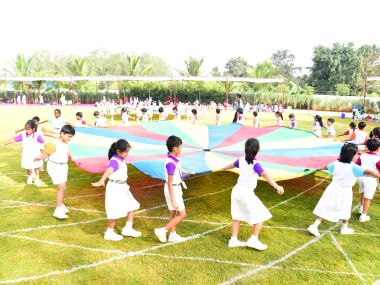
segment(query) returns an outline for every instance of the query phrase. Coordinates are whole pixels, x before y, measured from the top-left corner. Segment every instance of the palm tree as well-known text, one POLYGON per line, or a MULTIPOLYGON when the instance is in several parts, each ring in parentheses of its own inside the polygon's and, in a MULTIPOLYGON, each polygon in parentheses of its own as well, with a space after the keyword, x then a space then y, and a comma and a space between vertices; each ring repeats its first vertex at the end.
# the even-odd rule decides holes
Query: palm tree
POLYGON ((200 76, 201 74, 201 66, 203 62, 203 58, 200 59, 194 58, 190 56, 185 62, 187 67, 187 75, 194 76, 200 76))

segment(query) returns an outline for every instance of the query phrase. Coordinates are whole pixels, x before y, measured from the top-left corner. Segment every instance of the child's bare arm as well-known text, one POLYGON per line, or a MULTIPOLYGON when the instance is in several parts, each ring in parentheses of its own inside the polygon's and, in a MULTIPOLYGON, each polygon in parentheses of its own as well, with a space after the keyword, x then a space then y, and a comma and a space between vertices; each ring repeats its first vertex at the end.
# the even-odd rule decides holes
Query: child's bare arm
POLYGON ((264 172, 260 175, 263 177, 264 177, 267 182, 276 190, 279 195, 282 195, 284 192, 284 188, 276 183, 266 172, 264 172))
POLYGON ((103 186, 105 185, 105 181, 114 171, 112 167, 108 167, 100 179, 100 180, 94 183, 90 183, 92 184, 92 186, 96 187, 103 186))
POLYGON ((364 174, 368 174, 377 178, 380 179, 380 174, 379 172, 367 169, 365 169, 364 172, 364 174))
POLYGON ((4 146, 15 142, 14 138, 12 138, 10 139, 4 143, 3 144, 4 146))
POLYGON ((229 164, 224 167, 219 170, 222 171, 223 171, 235 168, 235 167, 234 163, 230 163, 232 164, 229 164))

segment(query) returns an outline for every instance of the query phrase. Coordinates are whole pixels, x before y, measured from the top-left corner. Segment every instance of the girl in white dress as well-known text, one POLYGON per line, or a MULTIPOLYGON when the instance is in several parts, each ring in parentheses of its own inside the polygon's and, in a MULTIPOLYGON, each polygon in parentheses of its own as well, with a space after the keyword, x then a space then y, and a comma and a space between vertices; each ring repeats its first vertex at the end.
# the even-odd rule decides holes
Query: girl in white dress
POLYGON ((319 137, 321 137, 321 130, 324 126, 322 119, 322 117, 318 115, 317 114, 314 118, 314 124, 313 122, 312 132, 318 136, 319 137))
POLYGON ((28 177, 26 184, 32 184, 34 179, 35 186, 41 186, 41 182, 39 178, 39 173, 40 169, 43 165, 43 161, 35 161, 35 158, 41 154, 41 146, 44 142, 44 140, 40 134, 36 132, 37 130, 37 126, 34 120, 28 120, 25 125, 25 130, 19 133, 18 135, 3 144, 6 145, 16 142, 22 142, 22 150, 21 167, 27 170, 28 177))
POLYGON ((255 158, 260 148, 259 141, 254 138, 249 138, 245 144, 245 156, 241 157, 233 163, 222 168, 222 170, 232 169, 238 166, 240 173, 237 183, 233 189, 231 195, 231 213, 233 221, 232 226, 232 234, 228 244, 229 247, 237 247, 246 246, 260 250, 265 250, 268 246, 260 242, 258 238, 263 222, 273 217, 269 211, 255 194, 254 191, 257 185, 257 180, 259 176, 264 177, 271 186, 275 188, 278 194, 282 195, 284 191, 283 187, 278 185, 264 170, 255 158), (252 235, 246 242, 242 242, 237 239, 239 229, 241 220, 252 226, 252 235))
POLYGON ((255 128, 259 128, 260 122, 259 118, 258 113, 259 112, 255 111, 253 113, 253 127, 255 128))
POLYGON ((141 236, 141 232, 136 231, 132 228, 134 216, 135 215, 134 211, 140 209, 140 204, 135 199, 129 189, 130 188, 127 182, 128 175, 127 172, 127 164, 125 160, 126 159, 131 148, 130 144, 123 138, 112 144, 108 153, 109 163, 107 168, 100 180, 97 182, 91 184, 96 187, 105 185, 105 180, 109 178, 106 188, 105 203, 105 207, 108 220, 108 228, 104 235, 104 239, 116 241, 123 239, 123 236, 136 237, 141 236), (114 230, 116 223, 116 219, 122 218, 127 216, 127 222, 120 235, 114 232, 114 230))
POLYGON ((354 230, 348 227, 348 221, 351 216, 351 211, 353 195, 352 188, 356 182, 357 178, 368 174, 379 178, 380 174, 373 171, 364 169, 354 163, 358 157, 358 149, 357 145, 350 143, 346 143, 341 149, 339 160, 332 163, 327 166, 328 171, 333 174, 333 178, 331 182, 324 192, 313 212, 317 217, 316 221, 308 227, 308 231, 315 236, 321 236, 317 228, 324 219, 333 222, 343 221, 342 227, 340 231, 341 234, 353 234, 354 230))
POLYGON ((276 126, 282 126, 283 116, 281 112, 277 111, 276 113, 275 111, 276 122, 276 126))

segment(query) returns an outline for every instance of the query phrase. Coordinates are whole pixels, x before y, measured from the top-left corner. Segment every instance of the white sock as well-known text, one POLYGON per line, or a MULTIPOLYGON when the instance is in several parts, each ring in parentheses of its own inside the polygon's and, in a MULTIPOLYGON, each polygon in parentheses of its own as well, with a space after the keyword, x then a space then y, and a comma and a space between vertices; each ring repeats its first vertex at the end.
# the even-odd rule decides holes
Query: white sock
POLYGON ((348 227, 348 223, 342 223, 342 229, 344 229, 348 227))
POLYGON ((321 221, 319 220, 314 220, 316 221, 312 224, 316 227, 318 227, 321 223, 321 221))
POLYGON ((231 236, 231 239, 229 240, 233 241, 237 241, 237 236, 231 236))
POLYGON ((133 222, 131 222, 127 221, 125 227, 127 230, 131 230, 132 228, 133 222))
POLYGON ((251 238, 252 239, 256 239, 257 241, 258 237, 257 235, 253 235, 252 233, 251 238))
POLYGON ((108 226, 107 231, 108 232, 110 233, 115 231, 114 230, 113 228, 109 228, 108 226))

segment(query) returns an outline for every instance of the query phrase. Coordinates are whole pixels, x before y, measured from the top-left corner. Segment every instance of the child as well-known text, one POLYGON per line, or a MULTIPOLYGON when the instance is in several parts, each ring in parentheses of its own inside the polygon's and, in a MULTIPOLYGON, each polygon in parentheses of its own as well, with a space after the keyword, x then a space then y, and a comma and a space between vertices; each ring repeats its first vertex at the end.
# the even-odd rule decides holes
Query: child
POLYGON ((372 138, 380 139, 380 127, 376 127, 370 132, 369 137, 372 138))
POLYGON ((336 134, 335 127, 334 129, 333 123, 336 121, 332 118, 328 118, 327 123, 328 126, 327 131, 327 136, 325 137, 335 138, 336 134))
POLYGON ((340 220, 344 220, 340 231, 341 234, 353 234, 354 230, 348 227, 348 221, 351 216, 351 211, 353 195, 352 189, 358 177, 362 177, 365 174, 369 174, 380 178, 380 174, 360 167, 353 162, 357 160, 358 154, 358 149, 357 145, 351 143, 347 143, 342 146, 339 158, 339 160, 332 163, 327 166, 328 171, 333 175, 332 181, 324 192, 313 212, 317 217, 316 221, 308 227, 308 231, 315 236, 321 236, 317 228, 324 219, 333 222, 337 222, 340 220))
POLYGON ((194 174, 196 173, 182 169, 180 161, 177 157, 181 154, 182 140, 176 136, 169 136, 166 142, 166 145, 169 152, 168 153, 165 162, 165 181, 164 192, 166 201, 169 211, 169 223, 164 227, 155 229, 155 234, 161 242, 167 242, 166 232, 170 232, 168 240, 170 242, 182 242, 187 240, 176 233, 176 227, 186 216, 186 211, 183 199, 182 187, 187 189, 186 185, 183 180, 183 174, 194 174))
POLYGON ((259 128, 260 122, 258 121, 260 121, 258 116, 258 112, 256 111, 254 111, 253 114, 253 127, 255 128, 259 128))
POLYGON ((243 109, 241 108, 240 107, 237 111, 237 119, 236 123, 237 123, 244 126, 245 124, 244 116, 243 113, 243 109))
POLYGON ((312 128, 312 132, 318 136, 319 137, 321 137, 321 128, 325 127, 324 126, 322 119, 322 117, 318 115, 315 115, 314 120, 313 126, 312 128))
POLYGON ((159 114, 159 121, 167 120, 166 119, 166 115, 164 111, 164 109, 161 105, 161 108, 160 106, 158 110, 159 114))
POLYGON ((129 126, 130 125, 129 120, 130 117, 128 109, 124 107, 124 108, 121 109, 121 113, 122 125, 127 126, 129 126))
POLYGON ((173 107, 172 109, 174 113, 174 119, 177 120, 181 120, 181 115, 180 111, 179 111, 177 106, 173 107))
POLYGON ((364 150, 365 148, 366 141, 369 139, 368 135, 365 130, 366 126, 366 123, 364 122, 359 122, 358 126, 358 130, 356 130, 354 134, 354 138, 350 141, 348 142, 351 142, 357 145, 358 145, 359 150, 364 150))
POLYGON ((107 119, 105 117, 101 116, 99 112, 97 111, 95 111, 93 115, 94 115, 95 118, 94 127, 105 128, 107 127, 107 119))
POLYGON ((149 120, 149 116, 147 112, 147 109, 146 108, 142 108, 141 111, 141 115, 139 117, 139 121, 146 122, 149 120))
POLYGON ((192 122, 193 124, 197 124, 199 120, 198 117, 197 111, 196 109, 192 109, 191 111, 192 115, 192 122))
MULTIPOLYGON (((361 199, 360 214, 359 222, 365 222, 370 220, 370 216, 367 215, 371 200, 373 199, 377 186, 377 178, 369 176, 365 176, 358 179, 359 183, 359 193, 361 193, 361 199)), ((367 141, 368 152, 361 154, 356 163, 366 169, 369 169, 375 172, 380 172, 380 158, 379 154, 380 148, 380 140, 373 138, 367 141)))
POLYGON ((296 119, 295 121, 295 116, 292 112, 289 116, 290 124, 290 126, 288 127, 292 128, 296 128, 297 124, 296 119))
POLYGON ((6 145, 16 142, 22 142, 23 151, 22 149, 21 167, 27 170, 28 177, 26 184, 32 184, 34 179, 35 186, 41 186, 42 183, 39 177, 39 173, 40 169, 43 165, 43 161, 35 161, 35 158, 41 155, 41 146, 44 142, 42 136, 36 133, 36 123, 32 120, 28 120, 25 125, 25 130, 3 144, 6 145))
POLYGON ((221 111, 218 107, 216 110, 216 126, 220 126, 222 125, 222 121, 221 123, 222 120, 220 112, 221 112, 221 111))
POLYGON ((282 126, 283 116, 281 112, 277 111, 276 113, 275 111, 276 122, 276 126, 282 126))
POLYGON ((59 137, 60 132, 62 127, 67 123, 65 119, 61 116, 61 110, 59 109, 55 109, 54 112, 54 117, 50 118, 49 118, 48 122, 52 125, 53 129, 53 133, 55 134, 55 137, 59 137))
POLYGON ((74 126, 78 128, 85 127, 86 123, 85 119, 84 121, 83 118, 83 113, 81 112, 77 112, 76 115, 76 121, 74 126))
POLYGON ((38 160, 42 160, 48 157, 47 168, 48 173, 52 180, 53 184, 57 186, 58 191, 56 197, 56 202, 57 206, 54 212, 53 216, 59 219, 64 219, 68 218, 67 214, 69 211, 64 204, 64 196, 66 189, 66 185, 68 173, 68 159, 72 159, 71 155, 68 148, 68 144, 72 138, 75 134, 75 129, 70 125, 64 125, 61 130, 59 139, 56 140, 46 146, 43 153, 35 159, 38 160))
POLYGON ((129 189, 130 188, 127 182, 128 175, 127 172, 127 164, 125 160, 126 159, 131 148, 130 144, 125 139, 120 139, 112 144, 108 152, 109 163, 108 167, 99 181, 91 184, 96 187, 105 185, 105 179, 109 178, 106 188, 105 203, 105 207, 108 219, 109 219, 107 231, 104 234, 104 239, 116 241, 123 239, 123 236, 136 237, 141 236, 141 232, 136 231, 132 228, 134 216, 135 215, 134 211, 140 209, 140 204, 135 199, 129 189), (127 216, 127 222, 120 235, 114 232, 117 219, 127 216))
POLYGON ((341 136, 345 136, 349 135, 350 137, 346 140, 343 141, 348 141, 352 140, 355 136, 354 134, 356 130, 356 124, 355 122, 351 122, 349 125, 349 130, 348 130, 341 134, 337 135, 337 137, 341 136))
POLYGON ((254 189, 256 188, 258 176, 264 177, 272 187, 274 187, 279 195, 284 194, 284 189, 271 179, 261 166, 259 162, 255 160, 255 158, 260 149, 259 141, 254 138, 249 138, 245 144, 245 156, 241 157, 233 163, 226 166, 221 170, 231 169, 238 166, 240 172, 238 180, 231 193, 231 213, 233 221, 231 239, 229 240, 228 247, 237 247, 246 246, 260 250, 264 250, 268 247, 261 242, 258 238, 263 222, 271 218, 272 215, 256 195, 255 196, 254 189), (241 221, 245 221, 250 225, 252 225, 252 234, 245 244, 237 239, 239 229, 241 221))

